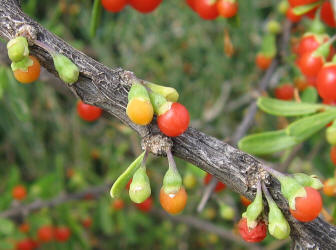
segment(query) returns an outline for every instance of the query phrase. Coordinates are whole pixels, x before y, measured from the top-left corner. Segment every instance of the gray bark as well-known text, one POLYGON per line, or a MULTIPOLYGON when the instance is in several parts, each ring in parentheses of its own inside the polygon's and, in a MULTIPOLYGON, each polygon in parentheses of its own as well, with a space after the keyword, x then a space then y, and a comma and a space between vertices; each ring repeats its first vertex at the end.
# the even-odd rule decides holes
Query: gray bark
MULTIPOLYGON (((31 36, 71 59, 80 69, 80 77, 77 83, 67 86, 73 93, 85 102, 102 108, 113 115, 136 131, 144 140, 154 153, 163 155, 161 148, 168 146, 172 143, 172 150, 175 155, 193 164, 215 176, 233 190, 253 200, 255 193, 255 184, 260 180, 264 180, 268 185, 269 190, 289 222, 291 227, 292 249, 336 249, 336 228, 320 218, 308 223, 300 223, 290 215, 287 202, 280 193, 279 183, 261 168, 263 163, 252 156, 241 151, 213 137, 207 135, 191 127, 181 136, 169 139, 158 135, 159 131, 154 121, 148 126, 137 126, 129 120, 125 112, 127 104, 127 93, 135 77, 133 73, 120 68, 111 69, 105 66, 75 49, 58 37, 54 35, 23 13, 15 0, 0 0, 0 37, 6 40, 11 39, 24 29, 24 25, 31 26, 31 36), (156 142, 159 137, 159 146, 156 142)), ((30 53, 38 57, 42 65, 50 72, 56 75, 51 56, 45 50, 33 44, 30 49, 30 53)))

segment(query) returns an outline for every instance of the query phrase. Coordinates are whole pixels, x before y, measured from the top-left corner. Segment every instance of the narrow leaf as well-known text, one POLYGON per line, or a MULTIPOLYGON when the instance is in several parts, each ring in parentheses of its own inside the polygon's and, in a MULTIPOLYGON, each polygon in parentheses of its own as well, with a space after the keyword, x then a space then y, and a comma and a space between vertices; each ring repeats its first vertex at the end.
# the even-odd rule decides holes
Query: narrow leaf
POLYGON ((101 4, 101 0, 95 0, 93 5, 91 18, 90 25, 90 34, 91 38, 94 38, 96 34, 96 31, 100 21, 101 15, 102 6, 101 4))
POLYGON ((327 106, 320 104, 305 103, 301 103, 290 101, 277 100, 277 99, 265 97, 262 97, 258 99, 257 104, 260 109, 267 113, 278 116, 298 116, 315 113, 316 112, 327 106))
POLYGON ((238 146, 242 151, 256 155, 268 154, 280 151, 290 147, 297 143, 293 137, 287 135, 285 130, 279 130, 277 131, 266 132, 250 135, 245 137, 239 141, 238 146))
POLYGON ((125 173, 122 173, 114 183, 110 191, 110 194, 112 198, 116 198, 119 197, 122 191, 126 185, 129 180, 140 166, 140 164, 145 154, 145 150, 143 153, 136 158, 124 172, 125 173))
POLYGON ((333 110, 328 110, 324 112, 300 119, 294 122, 287 127, 286 130, 287 135, 294 137, 297 142, 301 142, 320 130, 326 126, 329 122, 333 121, 336 117, 336 109, 331 109, 333 110))
POLYGON ((301 15, 305 14, 316 7, 320 5, 323 1, 317 1, 317 2, 309 4, 301 5, 293 8, 292 10, 295 15, 301 15))

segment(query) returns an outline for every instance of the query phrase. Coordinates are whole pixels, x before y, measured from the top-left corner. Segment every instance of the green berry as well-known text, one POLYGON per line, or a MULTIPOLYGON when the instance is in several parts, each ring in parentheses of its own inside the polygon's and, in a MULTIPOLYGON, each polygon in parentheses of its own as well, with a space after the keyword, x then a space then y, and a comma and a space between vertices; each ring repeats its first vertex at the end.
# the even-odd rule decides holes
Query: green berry
POLYGON ((59 76, 65 83, 72 84, 78 81, 79 73, 79 69, 70 59, 65 56, 61 54, 57 54, 53 56, 54 65, 57 72, 58 72, 59 76))
POLYGON ((146 168, 143 166, 137 170, 133 176, 132 182, 130 186, 129 193, 130 198, 133 202, 137 203, 141 203, 145 201, 151 194, 151 190, 150 186, 149 179, 146 173, 146 168))
POLYGON ((13 62, 17 62, 21 61, 26 57, 28 57, 29 53, 28 43, 26 38, 21 36, 19 36, 9 41, 7 44, 8 55, 11 61, 13 62))

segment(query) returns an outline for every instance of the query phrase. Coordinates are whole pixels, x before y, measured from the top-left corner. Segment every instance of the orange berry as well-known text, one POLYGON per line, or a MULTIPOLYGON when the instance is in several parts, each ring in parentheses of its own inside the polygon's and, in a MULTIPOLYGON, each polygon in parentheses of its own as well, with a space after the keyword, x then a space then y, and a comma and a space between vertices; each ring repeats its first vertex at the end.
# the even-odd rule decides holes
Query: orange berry
POLYGON ((124 208, 124 201, 121 199, 116 199, 114 200, 112 205, 115 210, 118 211, 124 208))
POLYGON ((13 188, 12 193, 13 198, 17 200, 22 200, 26 197, 27 193, 27 192, 26 188, 22 185, 17 185, 17 186, 13 188))
POLYGON ((177 214, 181 212, 184 208, 186 204, 187 200, 187 194, 184 188, 182 187, 177 193, 173 194, 166 194, 163 188, 161 188, 160 193, 160 203, 164 210, 171 214, 177 214))
POLYGON ((25 84, 34 82, 35 81, 39 78, 40 72, 40 64, 36 57, 34 56, 29 56, 32 61, 33 61, 33 65, 29 66, 27 72, 24 71, 19 69, 14 71, 14 77, 20 82, 25 84))
POLYGON ((153 107, 150 101, 138 98, 134 98, 128 103, 126 112, 131 121, 139 125, 146 125, 150 123, 152 121, 154 112, 153 107))
POLYGON ((271 64, 273 59, 272 57, 268 57, 262 53, 258 53, 255 60, 256 65, 262 70, 266 70, 270 65, 271 64))
POLYGON ((27 233, 30 229, 30 227, 28 223, 22 223, 19 227, 19 231, 23 233, 27 233))
POLYGON ((336 185, 334 180, 333 179, 329 179, 324 182, 323 190, 324 194, 328 196, 332 196, 336 195, 336 185))
POLYGON ((252 203, 249 199, 244 196, 240 195, 240 199, 242 204, 246 207, 252 203))

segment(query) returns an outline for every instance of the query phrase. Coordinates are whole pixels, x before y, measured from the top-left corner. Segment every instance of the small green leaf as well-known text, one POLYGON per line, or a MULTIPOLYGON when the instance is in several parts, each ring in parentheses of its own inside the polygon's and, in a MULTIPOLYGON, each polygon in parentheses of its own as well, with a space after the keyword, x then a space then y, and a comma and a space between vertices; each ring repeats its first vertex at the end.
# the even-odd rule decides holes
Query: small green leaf
POLYGON ((293 137, 287 135, 285 130, 279 130, 277 131, 266 132, 250 135, 245 137, 239 141, 238 146, 242 151, 256 155, 268 154, 280 151, 290 147, 297 143, 293 137))
POLYGON ((125 173, 122 173, 114 183, 110 191, 110 194, 112 198, 116 198, 119 197, 122 191, 126 185, 129 180, 140 166, 140 164, 145 154, 145 150, 143 153, 136 158, 124 172, 125 173))
POLYGON ((308 138, 309 137, 323 128, 330 122, 336 118, 336 109, 331 109, 333 110, 328 110, 324 112, 300 119, 292 123, 286 128, 286 132, 288 136, 294 137, 297 142, 301 142, 308 138))
POLYGON ((298 6, 293 8, 292 10, 295 15, 301 15, 305 14, 316 7, 320 5, 323 1, 321 0, 322 1, 318 1, 314 3, 302 5, 298 6))
POLYGON ((277 100, 277 99, 265 97, 262 97, 258 99, 257 104, 260 109, 267 113, 278 116, 298 116, 315 113, 323 108, 325 108, 325 105, 320 104, 302 103, 304 102, 301 103, 290 101, 277 100))

